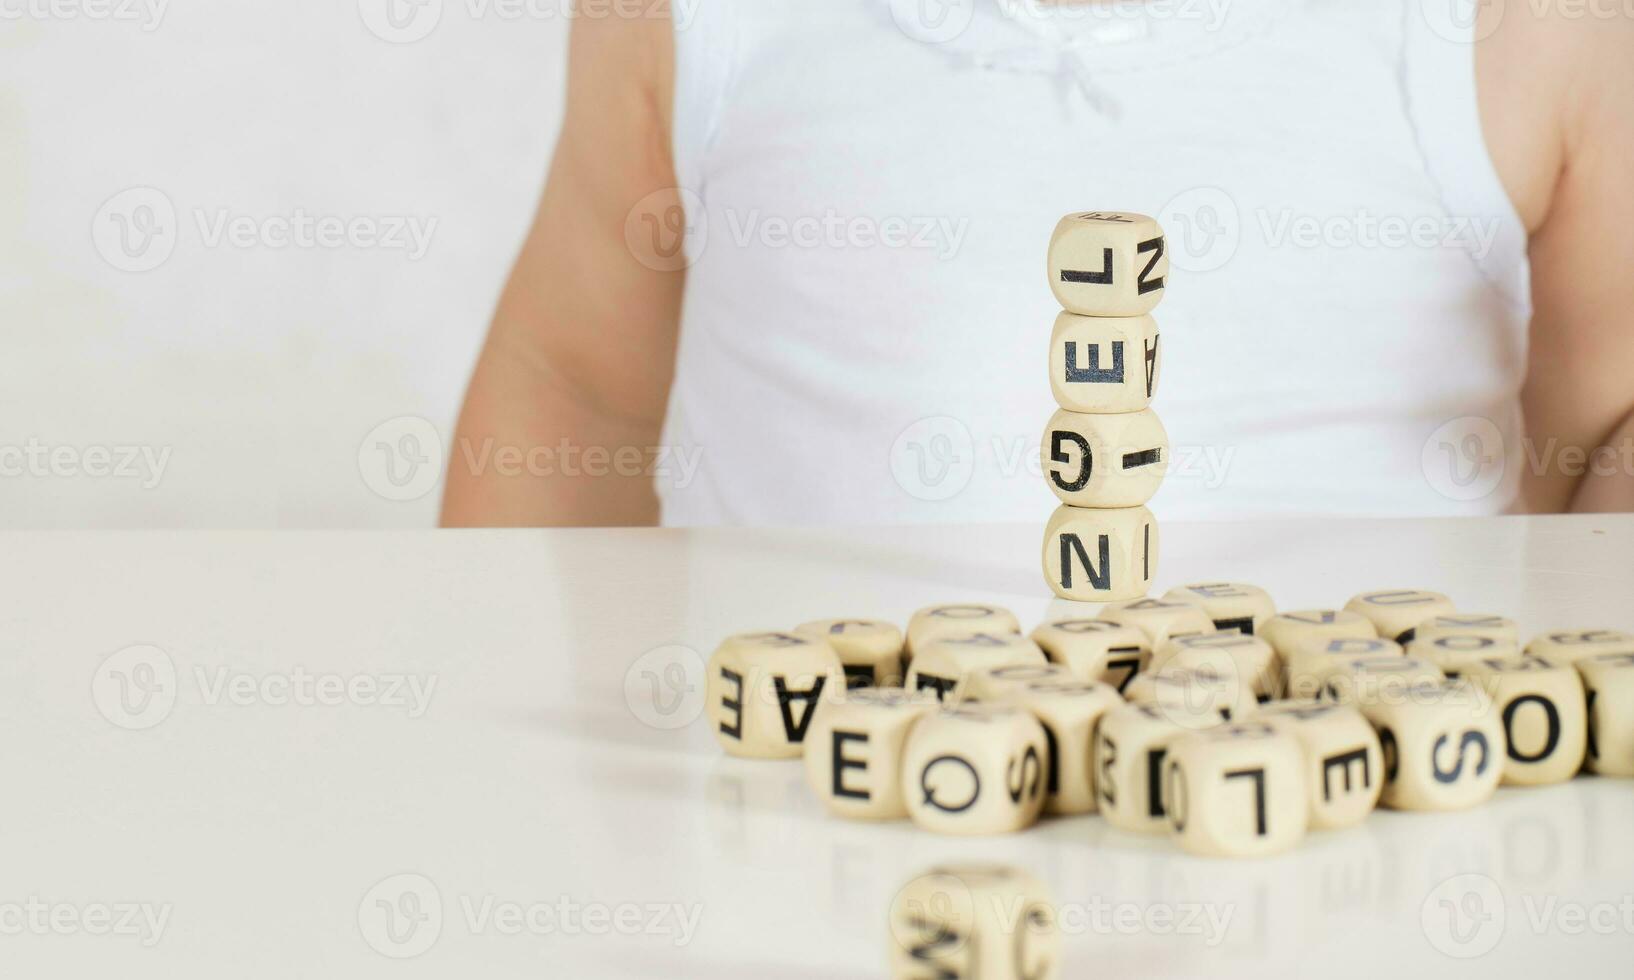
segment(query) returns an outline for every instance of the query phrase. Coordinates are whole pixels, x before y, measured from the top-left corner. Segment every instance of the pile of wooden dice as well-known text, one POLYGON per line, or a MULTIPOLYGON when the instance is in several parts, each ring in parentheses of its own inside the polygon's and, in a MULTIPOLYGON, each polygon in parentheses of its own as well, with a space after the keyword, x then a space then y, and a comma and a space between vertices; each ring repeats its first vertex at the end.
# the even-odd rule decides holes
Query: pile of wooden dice
POLYGON ((1056 594, 1074 600, 1117 601, 1145 595, 1156 571, 1157 525, 1146 506, 1165 476, 1169 455, 1168 434, 1150 406, 1161 368, 1160 334, 1151 312, 1163 298, 1169 266, 1163 231, 1152 217, 1132 213, 1099 211, 1069 214, 1059 221, 1048 247, 1048 281, 1062 308, 1052 333, 1049 367, 1051 389, 1060 410, 1050 419, 1041 447, 1042 471, 1061 504, 1047 523, 1043 554, 1045 576, 1056 594))
POLYGON ((1516 623, 1497 615, 1460 614, 1446 596, 1412 589, 1363 593, 1340 609, 1277 613, 1267 592, 1251 585, 1209 582, 1104 607, 1097 617, 1046 622, 1025 637, 1014 614, 986 605, 939 605, 914 613, 906 632, 879 620, 826 620, 784 631, 727 638, 710 660, 706 709, 722 746, 733 755, 772 759, 804 756, 809 783, 831 812, 844 818, 910 819, 923 828, 956 835, 1018 831, 1048 814, 1100 814, 1117 829, 1168 833, 1190 853, 1229 856, 1269 855, 1293 847, 1311 830, 1357 825, 1379 804, 1403 810, 1456 810, 1488 801, 1499 784, 1534 786, 1561 782, 1587 772, 1634 777, 1634 635, 1606 630, 1546 633, 1521 648, 1516 623))

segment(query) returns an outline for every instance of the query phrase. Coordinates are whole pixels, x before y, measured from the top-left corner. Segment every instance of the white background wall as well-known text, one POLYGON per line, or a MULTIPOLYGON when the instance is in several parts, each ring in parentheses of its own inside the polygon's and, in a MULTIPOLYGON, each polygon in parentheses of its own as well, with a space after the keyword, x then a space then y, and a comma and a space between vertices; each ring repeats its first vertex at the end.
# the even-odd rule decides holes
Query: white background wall
MULTIPOLYGON (((476 0, 422 0, 413 33, 442 13, 427 36, 405 44, 383 41, 364 20, 379 13, 377 0, 153 0, 134 0, 130 20, 56 17, 48 0, 0 0, 0 202, 0 527, 372 527, 432 525, 440 489, 422 477, 398 490, 359 460, 384 451, 364 441, 382 422, 418 416, 447 436, 495 299, 535 204, 560 118, 568 23, 552 0, 513 20, 476 0), (298 214, 334 218, 396 218, 434 227, 425 256, 359 242, 343 246, 212 243, 208 234, 223 217, 257 224, 298 214)), ((54 0, 82 16, 133 0, 54 0)), ((416 423, 398 421, 372 440, 398 446, 416 423)))

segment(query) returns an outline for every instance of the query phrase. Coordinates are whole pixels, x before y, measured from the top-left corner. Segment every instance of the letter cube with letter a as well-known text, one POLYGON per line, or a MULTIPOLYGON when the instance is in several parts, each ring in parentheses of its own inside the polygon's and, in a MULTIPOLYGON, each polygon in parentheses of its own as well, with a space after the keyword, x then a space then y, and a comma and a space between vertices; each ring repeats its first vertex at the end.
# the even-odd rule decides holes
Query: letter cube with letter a
POLYGON ((1151 316, 1124 318, 1088 317, 1063 312, 1056 320, 1051 340, 1050 381, 1057 403, 1069 412, 1091 414, 1115 414, 1142 411, 1150 405, 1161 370, 1160 336, 1157 323, 1151 316))
POLYGON ((934 832, 965 835, 1009 833, 1035 823, 1044 803, 1048 745, 1042 724, 1024 708, 1004 703, 972 703, 945 707, 920 719, 908 736, 903 765, 903 791, 910 817, 920 826, 934 832))
POLYGON ((1048 891, 1038 880, 1019 870, 999 865, 956 865, 934 869, 915 878, 899 891, 890 908, 890 976, 896 980, 928 980, 932 978, 966 978, 988 980, 1052 980, 1059 975, 1060 945, 1057 917, 1048 891))
POLYGON ((1504 770, 1505 738, 1502 722, 1489 696, 1466 679, 1416 687, 1400 699, 1358 705, 1379 735, 1385 770, 1385 784, 1381 797, 1382 804, 1395 809, 1437 811, 1461 810, 1486 802, 1496 791, 1504 770))
POLYGON ((1341 829, 1359 824, 1376 808, 1384 783, 1383 752, 1376 733, 1357 707, 1311 700, 1278 701, 1263 706, 1253 719, 1292 735, 1300 742, 1306 757, 1306 783, 1310 804, 1310 826, 1314 829, 1341 829))
POLYGON ((729 755, 771 759, 799 757, 819 700, 842 693, 846 684, 839 656, 826 641, 789 633, 767 632, 734 635, 725 640, 709 659, 707 686, 707 710, 718 739, 729 755))
POLYGON ((1163 230, 1155 219, 1145 215, 1124 212, 1092 211, 1069 214, 1060 220, 1048 248, 1048 270, 1051 289, 1060 305, 1070 313, 1099 317, 1136 317, 1152 312, 1163 297, 1170 264, 1163 230))
POLYGON ((1095 510, 1063 505, 1054 512, 1046 528, 1043 555, 1044 575, 1057 595, 1070 600, 1102 602, 1132 599, 1146 594, 1156 569, 1159 544, 1157 523, 1147 507, 1095 510))
POLYGON ((1171 833, 1188 852, 1208 856, 1240 857, 1269 855, 1286 851, 1302 840, 1307 830, 1309 813, 1303 750, 1296 739, 1267 724, 1252 721, 1203 731, 1181 738, 1170 747, 1165 764, 1165 796, 1171 833))
POLYGON ((805 742, 804 760, 808 784, 834 815, 862 819, 899 819, 908 816, 902 793, 901 762, 908 733, 921 716, 936 708, 938 699, 928 692, 915 694, 900 688, 864 688, 846 692, 841 698, 820 704, 805 742))

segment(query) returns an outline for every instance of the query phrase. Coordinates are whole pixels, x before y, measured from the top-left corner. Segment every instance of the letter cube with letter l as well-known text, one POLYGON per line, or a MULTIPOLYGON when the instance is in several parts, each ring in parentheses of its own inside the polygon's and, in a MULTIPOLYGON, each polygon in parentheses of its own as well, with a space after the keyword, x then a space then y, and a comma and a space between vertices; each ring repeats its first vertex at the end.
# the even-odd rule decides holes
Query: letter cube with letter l
POLYGON ((1051 621, 1040 625, 1032 634, 1032 639, 1043 649, 1050 662, 1067 667, 1079 680, 1104 682, 1122 692, 1135 675, 1144 669, 1151 654, 1150 642, 1142 632, 1133 627, 1096 619, 1075 618, 1051 621))
POLYGON ((1054 512, 1046 528, 1043 552, 1044 576, 1058 596, 1071 600, 1101 602, 1131 599, 1146 594, 1156 570, 1159 544, 1157 523, 1146 507, 1094 510, 1063 505, 1054 512))
POLYGON ((1503 780, 1506 785, 1548 785, 1572 779, 1581 771, 1587 751, 1587 708, 1582 676, 1569 664, 1555 664, 1538 657, 1525 655, 1513 658, 1485 660, 1465 667, 1463 676, 1483 688, 1494 703, 1504 726, 1507 746, 1503 780))
POLYGON ((1160 336, 1157 322, 1150 316, 1123 318, 1089 317, 1062 312, 1056 320, 1051 339, 1050 381, 1057 403, 1069 412, 1091 414, 1113 414, 1142 411, 1148 407, 1161 372, 1160 336))
POLYGON ((939 638, 923 643, 909 669, 905 686, 912 691, 931 690, 943 701, 958 701, 966 696, 966 684, 969 677, 979 671, 997 667, 1018 666, 1045 666, 1047 662, 1041 650, 1029 639, 1018 634, 977 633, 939 638))
POLYGON ((1456 610, 1452 600, 1443 594, 1418 590, 1398 590, 1371 591, 1355 596, 1344 606, 1348 610, 1360 614, 1371 621, 1379 636, 1395 640, 1403 644, 1412 640, 1419 625, 1436 617, 1454 614, 1456 610))
POLYGON ((1597 655, 1577 660, 1575 666, 1584 682, 1588 712, 1588 770, 1606 776, 1634 777, 1634 652, 1597 655))
POLYGON ((805 623, 795 628, 795 634, 825 639, 840 657, 849 688, 901 686, 903 675, 902 665, 903 633, 893 624, 875 620, 849 619, 832 619, 805 623))
POLYGON ((799 757, 819 700, 843 692, 846 683, 839 656, 826 641, 788 633, 768 632, 735 635, 725 640, 709 659, 706 695, 708 715, 719 741, 730 755, 770 759, 799 757))
POLYGON ((1385 785, 1380 801, 1389 808, 1409 810, 1444 811, 1465 809, 1488 801, 1496 791, 1504 770, 1505 742, 1503 724, 1489 696, 1465 678, 1416 688, 1399 700, 1365 703, 1359 706, 1378 734, 1384 759, 1385 785))
POLYGON ((971 703, 944 707, 921 718, 909 734, 904 755, 903 790, 910 817, 921 827, 935 832, 960 835, 1009 833, 1034 824, 1044 804, 1048 744, 1042 724, 1022 707, 1001 703, 971 703))
POLYGON ((955 865, 929 870, 901 888, 890 907, 890 961, 893 980, 928 980, 932 978, 1002 980, 1052 980, 1059 975, 1060 945, 1057 917, 1048 891, 1037 879, 1017 869, 994 865, 955 865))
POLYGON ((1121 415, 1093 415, 1057 411, 1048 422, 1041 445, 1041 465, 1049 486, 1062 502, 1080 508, 1129 508, 1143 505, 1155 494, 1167 471, 1169 452, 1168 436, 1155 412, 1149 410, 1121 415))
POLYGON ((1124 212, 1092 211, 1070 214, 1060 219, 1048 248, 1048 271, 1051 289, 1060 305, 1070 313, 1099 317, 1133 317, 1150 313, 1163 298, 1170 263, 1163 230, 1155 219, 1145 215, 1124 212))
POLYGON ((1376 733, 1358 709, 1353 706, 1307 700, 1278 701, 1264 706, 1253 718, 1293 736, 1300 742, 1306 758, 1306 783, 1310 804, 1310 826, 1314 829, 1340 829, 1360 824, 1377 806, 1384 784, 1382 749, 1376 733))
POLYGON ((1099 811, 1110 825, 1122 830, 1139 833, 1159 833, 1167 827, 1162 790, 1162 768, 1170 744, 1194 730, 1176 722, 1151 705, 1124 704, 1111 709, 1103 715, 1096 730, 1094 784, 1099 811))
POLYGON ((1233 630, 1252 635, 1261 635, 1267 622, 1276 615, 1275 604, 1268 592, 1260 587, 1241 583, 1217 582, 1191 584, 1171 589, 1164 597, 1169 600, 1190 603, 1200 606, 1213 621, 1217 630, 1233 630))
POLYGON ((908 816, 901 790, 902 755, 908 733, 921 716, 936 708, 938 703, 933 694, 909 692, 901 688, 866 688, 847 691, 841 698, 820 704, 805 742, 804 762, 808 784, 831 812, 842 817, 862 819, 899 819, 908 816))
POLYGON ((1185 850, 1199 855, 1231 857, 1265 856, 1286 851, 1302 840, 1307 830, 1309 814, 1304 753, 1298 740, 1265 723, 1249 722, 1207 730, 1178 739, 1170 746, 1165 765, 1165 796, 1169 829, 1185 850))

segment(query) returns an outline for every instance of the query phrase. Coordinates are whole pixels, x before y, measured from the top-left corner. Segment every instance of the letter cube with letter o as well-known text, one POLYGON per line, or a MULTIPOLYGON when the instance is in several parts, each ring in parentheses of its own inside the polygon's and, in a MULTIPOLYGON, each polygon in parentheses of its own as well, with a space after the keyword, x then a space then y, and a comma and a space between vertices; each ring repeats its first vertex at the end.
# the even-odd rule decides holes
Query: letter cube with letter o
POLYGON ((1436 811, 1461 810, 1490 800, 1503 776, 1505 749, 1504 726, 1490 698, 1466 678, 1415 688, 1400 700, 1363 703, 1360 708, 1378 734, 1384 759, 1385 783, 1380 802, 1394 809, 1436 811))
POLYGON ((900 688, 863 688, 845 692, 840 698, 822 703, 806 736, 804 760, 808 784, 832 813, 843 817, 863 819, 898 819, 908 816, 901 790, 902 755, 908 733, 921 716, 937 708, 938 700, 928 691, 916 694, 900 688))
POLYGON ((1060 305, 1070 313, 1099 317, 1133 317, 1150 313, 1163 298, 1170 262, 1163 231, 1156 220, 1145 215, 1124 212, 1092 211, 1069 214, 1060 220, 1048 248, 1048 271, 1051 289, 1060 305))
POLYGON ((910 665, 905 686, 912 691, 931 690, 943 701, 958 701, 966 696, 966 681, 972 674, 989 668, 1012 666, 1045 666, 1047 662, 1041 650, 1029 638, 1016 634, 998 634, 978 633, 933 639, 925 643, 910 665))
POLYGON ((1121 318, 1089 317, 1062 312, 1056 320, 1051 339, 1050 384, 1058 405, 1070 412, 1092 414, 1116 414, 1142 411, 1150 405, 1161 371, 1160 335, 1157 322, 1150 316, 1121 318))
POLYGON ((710 658, 706 689, 708 714, 718 740, 729 754, 754 758, 796 758, 802 754, 803 742, 820 700, 842 693, 846 684, 840 659, 831 646, 823 640, 788 633, 768 632, 735 635, 726 639, 710 658))
POLYGON ((933 639, 980 633, 998 634, 1019 633, 1021 624, 1012 611, 1000 607, 979 603, 961 603, 930 606, 916 611, 910 619, 906 635, 905 657, 911 659, 917 649, 933 639))
POLYGON ((1042 724, 1026 709, 1010 704, 990 702, 948 705, 921 718, 908 735, 903 764, 903 791, 910 817, 917 825, 935 832, 960 835, 1009 833, 1034 824, 1044 804, 1048 744, 1042 724))
POLYGON ((1252 635, 1261 635, 1267 622, 1276 615, 1275 604, 1268 592, 1260 587, 1241 583, 1215 582, 1184 585, 1170 590, 1164 597, 1168 600, 1191 603, 1199 606, 1213 621, 1217 630, 1233 630, 1252 635))
POLYGON ((896 980, 926 980, 930 978, 991 978, 995 980, 1052 980, 1060 974, 1060 934, 1050 894, 1040 881, 1017 869, 996 865, 950 865, 927 871, 899 890, 890 908, 890 976, 896 980))
POLYGON ((1362 615, 1371 621, 1380 636, 1405 644, 1413 639, 1417 628, 1420 624, 1435 617, 1454 614, 1456 609, 1451 599, 1439 593, 1416 590, 1401 590, 1397 589, 1363 593, 1353 598, 1346 604, 1345 609, 1362 615))
POLYGON ((1195 730, 1178 723, 1151 705, 1127 704, 1111 708, 1101 719, 1095 733, 1094 781, 1098 810, 1111 826, 1126 831, 1140 833, 1159 833, 1167 828, 1163 797, 1162 768, 1170 744, 1195 730))
POLYGON ((1128 508, 1143 505, 1156 493, 1168 469, 1169 443, 1165 429, 1154 412, 1147 410, 1119 415, 1092 415, 1059 411, 1048 421, 1041 446, 1041 464, 1047 483, 1063 503, 1082 508, 1128 508))
POLYGON ((1096 619, 1077 618, 1051 621, 1036 627, 1031 638, 1043 649, 1050 662, 1067 667, 1079 680, 1104 682, 1122 692, 1135 675, 1144 670, 1151 654, 1150 642, 1144 634, 1134 627, 1096 619))
POLYGON ((1054 512, 1046 528, 1043 552, 1044 575, 1057 595, 1070 600, 1104 602, 1129 599, 1146 594, 1156 570, 1159 544, 1158 527, 1150 511, 1144 507, 1096 510, 1063 505, 1054 512))
POLYGON ((850 688, 900 686, 903 678, 902 664, 903 634, 894 624, 875 620, 847 619, 832 619, 805 623, 795 628, 795 634, 825 639, 839 655, 850 688))
POLYGON ((1486 660, 1466 667, 1463 676, 1482 687, 1494 703, 1504 726, 1507 745, 1503 782, 1507 785, 1549 785, 1574 778, 1582 769, 1587 749, 1587 709, 1583 680, 1573 665, 1558 665, 1534 656, 1525 655, 1513 658, 1486 660))
POLYGON ((1587 769, 1606 776, 1634 777, 1634 652, 1598 655, 1577 660, 1575 665, 1585 685, 1589 736, 1587 769))
POLYGON ((1310 700, 1291 700, 1264 705, 1253 719, 1295 736, 1305 752, 1306 784, 1310 805, 1310 826, 1314 829, 1341 829, 1359 824, 1376 808, 1384 785, 1383 753, 1376 732, 1359 710, 1353 706, 1310 700))
POLYGON ((1076 680, 1061 667, 1050 665, 1046 668, 1062 675, 1024 679, 1015 675, 1040 668, 1000 668, 976 675, 971 687, 993 692, 994 698, 1026 708, 1043 724, 1049 750, 1046 762, 1046 813, 1075 814, 1094 812, 1097 806, 1092 784, 1092 744, 1095 727, 1107 711, 1124 703, 1115 690, 1106 684, 1076 680), (999 680, 986 680, 994 675, 1001 675, 999 680))
POLYGON ((1170 746, 1165 763, 1165 797, 1170 831, 1187 852, 1208 856, 1236 857, 1265 856, 1287 851, 1305 837, 1309 818, 1305 756, 1299 741, 1269 724, 1248 722, 1211 729, 1178 739, 1170 746))

